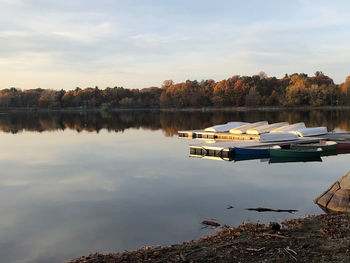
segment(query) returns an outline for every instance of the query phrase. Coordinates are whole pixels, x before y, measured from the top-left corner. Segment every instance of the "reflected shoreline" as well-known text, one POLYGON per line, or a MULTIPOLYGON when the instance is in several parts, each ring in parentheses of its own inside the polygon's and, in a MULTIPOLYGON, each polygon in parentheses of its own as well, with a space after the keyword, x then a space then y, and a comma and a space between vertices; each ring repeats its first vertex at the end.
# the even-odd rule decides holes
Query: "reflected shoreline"
POLYGON ((350 130, 350 109, 336 110, 321 109, 305 110, 275 110, 270 109, 261 111, 228 111, 224 110, 216 111, 189 111, 169 110, 165 111, 157 110, 121 110, 111 112, 91 111, 58 111, 0 112, 0 131, 15 134, 22 131, 37 132, 63 130, 68 129, 77 131, 98 132, 101 130, 106 130, 110 132, 121 132, 130 128, 156 130, 162 130, 165 136, 172 136, 176 135, 178 130, 201 129, 210 126, 231 121, 245 121, 252 122, 264 120, 271 122, 286 121, 291 123, 304 122, 308 126, 326 126, 330 132, 335 129, 346 130, 350 130))

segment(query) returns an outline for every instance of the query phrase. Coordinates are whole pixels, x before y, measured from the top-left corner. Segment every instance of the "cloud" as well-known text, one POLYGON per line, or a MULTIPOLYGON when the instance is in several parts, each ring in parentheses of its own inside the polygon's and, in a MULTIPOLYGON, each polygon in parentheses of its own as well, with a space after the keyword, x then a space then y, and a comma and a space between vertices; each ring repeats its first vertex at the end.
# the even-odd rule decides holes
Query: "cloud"
POLYGON ((238 74, 244 75, 251 74, 264 70, 270 75, 304 71, 310 74, 317 70, 322 70, 340 83, 348 73, 344 69, 350 66, 348 61, 349 53, 348 45, 350 38, 348 31, 350 6, 345 2, 330 3, 326 2, 302 1, 282 4, 278 1, 269 1, 262 5, 260 1, 252 1, 248 3, 238 2, 218 1, 215 5, 208 1, 200 1, 182 2, 175 4, 169 1, 103 1, 99 3, 91 1, 44 1, 40 0, 18 1, 1 0, 2 8, 0 12, 0 68, 3 73, 0 77, 0 85, 4 87, 16 84, 24 88, 45 87, 70 89, 79 86, 112 86, 116 84, 131 88, 141 88, 160 84, 162 80, 171 78, 177 81, 196 78, 212 78, 219 79, 238 74))

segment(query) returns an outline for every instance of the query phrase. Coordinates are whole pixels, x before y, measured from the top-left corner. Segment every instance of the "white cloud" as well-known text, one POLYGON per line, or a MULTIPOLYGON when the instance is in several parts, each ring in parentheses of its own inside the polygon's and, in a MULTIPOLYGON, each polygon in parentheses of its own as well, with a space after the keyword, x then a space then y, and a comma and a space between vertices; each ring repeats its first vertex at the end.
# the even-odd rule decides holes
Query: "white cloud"
POLYGON ((343 2, 330 3, 326 2, 304 1, 288 6, 288 10, 280 10, 284 6, 271 1, 259 6, 261 12, 253 13, 249 20, 243 14, 228 15, 228 10, 249 9, 248 4, 220 1, 217 7, 224 8, 222 16, 211 12, 208 8, 213 6, 205 3, 196 9, 191 3, 184 14, 184 9, 165 2, 154 7, 155 2, 144 3, 116 2, 105 1, 99 4, 90 1, 62 2, 32 0, 28 1, 2 1, 4 8, 0 12, 0 40, 2 44, 0 48, 0 65, 2 73, 0 77, 0 86, 4 87, 17 83, 23 88, 43 87, 71 89, 77 86, 96 85, 101 87, 119 85, 131 88, 140 88, 160 84, 162 80, 171 78, 177 81, 195 78, 211 78, 218 79, 237 74, 251 74, 263 70, 272 75, 304 71, 311 73, 317 70, 322 70, 339 82, 343 80, 347 74, 349 51, 348 45, 350 38, 347 28, 350 24, 350 18, 347 14, 350 6, 343 2), (281 12, 289 14, 281 17, 281 12))

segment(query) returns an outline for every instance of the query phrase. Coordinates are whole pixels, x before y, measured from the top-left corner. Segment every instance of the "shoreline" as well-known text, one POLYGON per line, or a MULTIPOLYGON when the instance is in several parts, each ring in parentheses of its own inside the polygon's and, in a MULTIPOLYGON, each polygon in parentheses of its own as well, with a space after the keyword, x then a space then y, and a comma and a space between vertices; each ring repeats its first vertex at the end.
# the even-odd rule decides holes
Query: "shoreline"
POLYGON ((111 113, 118 112, 139 111, 162 112, 216 112, 220 111, 225 112, 235 112, 258 111, 281 111, 294 110, 299 111, 322 110, 349 110, 350 106, 316 106, 318 107, 310 106, 297 106, 293 107, 281 106, 259 106, 253 107, 243 106, 241 107, 216 107, 186 108, 114 108, 107 110, 103 110, 100 108, 86 108, 82 107, 62 108, 46 108, 24 107, 0 108, 0 113, 21 113, 28 112, 32 113, 53 112, 71 113, 81 112, 94 113, 107 112, 111 113))
POLYGON ((172 245, 152 247, 146 246, 134 251, 125 251, 121 253, 101 254, 97 253, 67 261, 69 263, 98 263, 141 262, 243 262, 348 262, 350 258, 350 213, 332 213, 330 214, 313 215, 301 218, 282 221, 280 224, 272 222, 268 225, 253 223, 244 223, 236 227, 225 226, 217 232, 199 239, 172 245))

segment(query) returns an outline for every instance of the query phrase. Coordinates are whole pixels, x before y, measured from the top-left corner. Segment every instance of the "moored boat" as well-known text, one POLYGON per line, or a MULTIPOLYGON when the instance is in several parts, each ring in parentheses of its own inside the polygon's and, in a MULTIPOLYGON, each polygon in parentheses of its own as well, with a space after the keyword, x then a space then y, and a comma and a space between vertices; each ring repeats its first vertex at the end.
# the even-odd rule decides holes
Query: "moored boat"
POLYGON ((264 148, 250 147, 252 148, 245 147, 247 148, 239 147, 234 147, 235 155, 246 155, 257 156, 268 157, 269 155, 269 148, 264 148))
POLYGON ((307 128, 297 129, 289 132, 294 133, 295 133, 300 137, 306 137, 317 136, 327 134, 327 127, 321 126, 323 127, 317 127, 307 128))
POLYGON ((229 123, 217 125, 206 128, 204 131, 209 132, 227 132, 231 129, 241 126, 249 123, 245 122, 227 122, 229 123))
POLYGON ((283 149, 279 149, 271 148, 269 151, 270 155, 270 159, 272 157, 278 157, 297 158, 307 158, 320 157, 322 152, 322 150, 303 150, 283 149))
POLYGON ((335 151, 337 146, 337 142, 331 141, 321 141, 318 143, 300 144, 295 144, 291 145, 291 149, 298 150, 303 150, 308 149, 313 150, 322 149, 323 152, 334 151, 335 151))
POLYGON ((350 150, 350 141, 337 141, 336 149, 339 150, 350 150))
POLYGON ((265 133, 267 133, 273 130, 284 126, 289 125, 289 123, 287 122, 281 122, 277 123, 266 125, 256 127, 252 129, 247 130, 247 134, 255 135, 259 135, 265 133))
POLYGON ((281 133, 293 131, 301 129, 305 129, 306 127, 304 122, 301 122, 297 123, 285 126, 275 129, 269 132, 274 133, 281 133))
POLYGON ((240 126, 230 130, 229 132, 235 134, 243 134, 247 132, 247 130, 252 129, 256 127, 267 125, 268 125, 268 122, 266 121, 261 121, 259 122, 251 123, 244 125, 240 126))
POLYGON ((277 133, 265 133, 260 135, 260 142, 271 142, 288 141, 297 140, 299 139, 298 135, 292 133, 284 132, 279 133, 275 132, 277 133))

